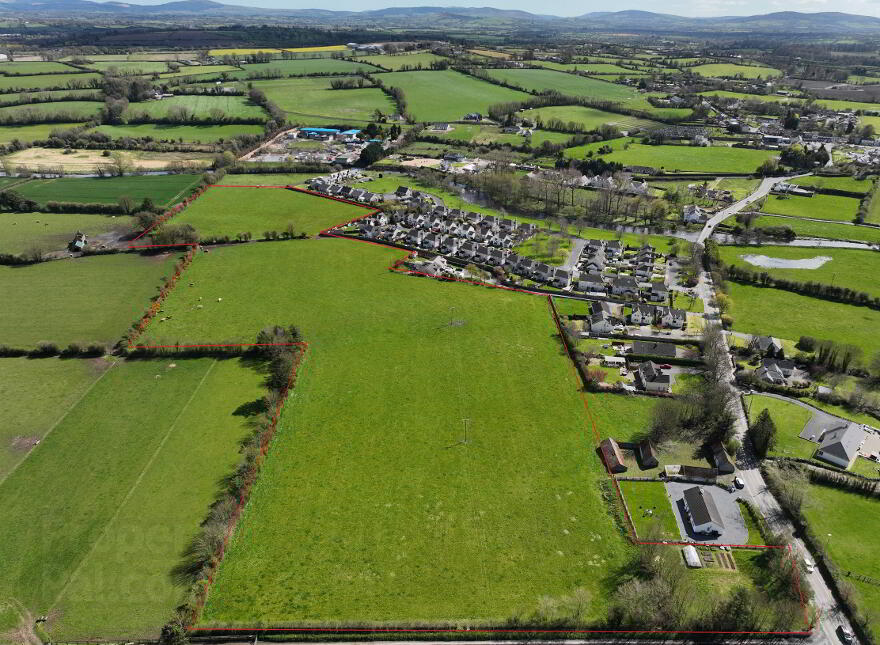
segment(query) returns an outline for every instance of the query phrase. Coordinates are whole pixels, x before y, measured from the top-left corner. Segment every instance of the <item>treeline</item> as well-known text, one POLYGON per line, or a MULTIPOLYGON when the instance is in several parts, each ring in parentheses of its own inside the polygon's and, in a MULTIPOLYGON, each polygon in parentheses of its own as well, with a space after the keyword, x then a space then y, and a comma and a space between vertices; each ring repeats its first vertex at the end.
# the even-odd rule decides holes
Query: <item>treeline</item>
POLYGON ((0 100, 0 107, 9 107, 21 105, 29 105, 46 103, 80 101, 95 102, 104 100, 104 97, 100 90, 96 90, 92 93, 83 93, 83 90, 70 90, 71 93, 58 96, 48 96, 41 91, 35 93, 27 92, 21 92, 15 99, 11 99, 4 101, 0 100))
MULTIPOLYGON (((98 78, 87 79, 79 79, 73 78, 66 82, 67 83, 41 87, 36 91, 56 91, 71 90, 94 89, 101 89, 102 85, 102 79, 98 78)), ((33 87, 10 86, 3 89, 3 93, 18 93, 35 91, 33 87)))
POLYGON ((63 347, 54 342, 40 340, 34 348, 19 348, 0 344, 0 357, 20 357, 25 356, 33 358, 42 358, 60 356, 65 358, 80 357, 99 357, 104 355, 108 350, 107 346, 102 343, 96 342, 85 343, 81 342, 73 342, 63 347))
POLYGON ((31 107, 22 107, 13 111, 5 112, 0 112, 0 125, 25 125, 45 123, 66 123, 87 121, 94 117, 85 116, 80 112, 75 110, 63 109, 59 109, 52 111, 31 107))
POLYGON ((389 96, 396 105, 397 113, 405 118, 408 123, 412 124, 416 121, 408 112, 406 99, 403 90, 398 87, 390 87, 385 85, 384 82, 375 76, 365 75, 365 78, 369 79, 377 87, 382 90, 385 94, 389 96))
MULTIPOLYGON (((135 211, 135 206, 128 197, 121 197, 117 203, 103 203, 67 202, 49 201, 42 204, 33 200, 24 198, 17 192, 13 190, 0 191, 0 212, 16 212, 25 213, 36 212, 59 213, 85 213, 111 215, 124 214, 130 214, 135 211)), ((156 209, 151 199, 145 198, 138 208, 142 211, 151 211, 156 209)))
MULTIPOLYGON (((36 140, 15 149, 23 149, 31 146, 57 148, 115 150, 141 150, 163 152, 190 152, 198 142, 186 142, 169 139, 157 139, 151 136, 137 137, 122 136, 115 139, 103 132, 91 130, 87 124, 75 128, 52 130, 47 140, 36 140)), ((230 150, 238 153, 263 141, 263 135, 251 134, 239 134, 231 137, 208 142, 201 145, 209 145, 216 150, 230 150)))
POLYGON ((724 277, 734 282, 772 288, 789 291, 813 297, 841 303, 867 307, 873 309, 880 309, 880 297, 872 296, 866 292, 854 290, 847 287, 827 284, 811 281, 802 282, 775 277, 765 271, 753 271, 737 265, 724 265, 723 269, 724 277))

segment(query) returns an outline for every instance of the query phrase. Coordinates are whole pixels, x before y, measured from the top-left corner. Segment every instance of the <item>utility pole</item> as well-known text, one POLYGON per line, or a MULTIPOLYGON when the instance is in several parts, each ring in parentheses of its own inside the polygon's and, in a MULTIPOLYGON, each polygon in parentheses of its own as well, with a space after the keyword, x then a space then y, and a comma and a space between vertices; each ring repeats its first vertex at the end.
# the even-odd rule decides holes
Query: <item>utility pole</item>
POLYGON ((462 420, 464 427, 464 438, 462 442, 465 445, 469 443, 468 432, 469 426, 471 419, 467 418, 463 418, 462 420))

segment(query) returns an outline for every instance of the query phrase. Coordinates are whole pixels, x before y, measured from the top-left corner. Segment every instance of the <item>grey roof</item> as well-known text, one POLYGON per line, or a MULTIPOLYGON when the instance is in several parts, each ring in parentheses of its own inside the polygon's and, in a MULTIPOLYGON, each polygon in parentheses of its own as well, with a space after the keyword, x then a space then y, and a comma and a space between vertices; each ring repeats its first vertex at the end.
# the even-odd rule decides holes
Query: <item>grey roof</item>
POLYGON ((703 487, 695 486, 684 491, 683 495, 694 524, 701 525, 711 521, 723 528, 724 524, 710 491, 703 487))
POLYGON ((674 358, 676 355, 676 347, 674 344, 649 341, 641 341, 637 340, 633 342, 633 353, 639 355, 648 355, 664 357, 670 357, 674 358))
POLYGON ((670 383, 670 376, 666 374, 662 374, 657 366, 651 361, 647 361, 640 364, 638 368, 638 375, 645 384, 649 382, 654 383, 665 384, 670 383))
POLYGON ((612 285, 617 287, 624 288, 638 289, 638 283, 634 277, 628 276, 622 276, 616 278, 612 280, 612 285))
POLYGON ((856 424, 850 423, 825 431, 821 439, 819 449, 823 452, 845 460, 850 461, 857 455, 860 446, 864 438, 864 431, 856 424))

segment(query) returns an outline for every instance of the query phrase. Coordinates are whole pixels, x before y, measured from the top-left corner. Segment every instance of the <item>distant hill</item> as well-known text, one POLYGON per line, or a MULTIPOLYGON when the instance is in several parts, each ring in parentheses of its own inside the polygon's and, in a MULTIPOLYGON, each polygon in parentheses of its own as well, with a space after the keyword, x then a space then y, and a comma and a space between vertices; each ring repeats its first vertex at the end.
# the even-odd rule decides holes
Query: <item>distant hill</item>
POLYGON ((320 9, 271 9, 220 3, 213 0, 179 0, 153 5, 144 5, 116 0, 104 2, 89 0, 0 0, 0 13, 21 15, 34 14, 57 14, 62 15, 105 14, 136 17, 171 16, 216 16, 281 17, 316 25, 335 26, 433 28, 459 25, 472 27, 482 22, 488 24, 538 28, 562 31, 601 31, 620 30, 654 32, 686 32, 712 34, 761 33, 870 34, 880 32, 880 18, 836 12, 804 13, 791 11, 749 16, 729 16, 702 18, 685 17, 669 14, 635 10, 591 12, 574 18, 568 18, 488 7, 452 7, 430 6, 396 7, 357 12, 320 9))

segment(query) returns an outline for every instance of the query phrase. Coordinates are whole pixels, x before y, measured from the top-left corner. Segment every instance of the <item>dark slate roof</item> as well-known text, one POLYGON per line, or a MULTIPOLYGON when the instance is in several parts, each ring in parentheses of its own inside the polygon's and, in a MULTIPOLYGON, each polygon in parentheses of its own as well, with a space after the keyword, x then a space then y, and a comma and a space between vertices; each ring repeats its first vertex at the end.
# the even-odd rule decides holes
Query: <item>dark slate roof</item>
POLYGON ((695 524, 700 525, 704 524, 709 521, 712 521, 723 528, 724 524, 710 491, 703 487, 695 486, 684 491, 683 495, 689 511, 695 524))
POLYGON ((674 358, 676 355, 676 347, 674 344, 649 341, 641 341, 637 340, 633 342, 633 353, 639 355, 645 355, 665 357, 670 357, 674 358))
POLYGON ((849 461, 855 457, 864 438, 864 431, 857 425, 853 423, 850 423, 828 430, 824 433, 820 442, 820 451, 830 454, 842 459, 849 461))

